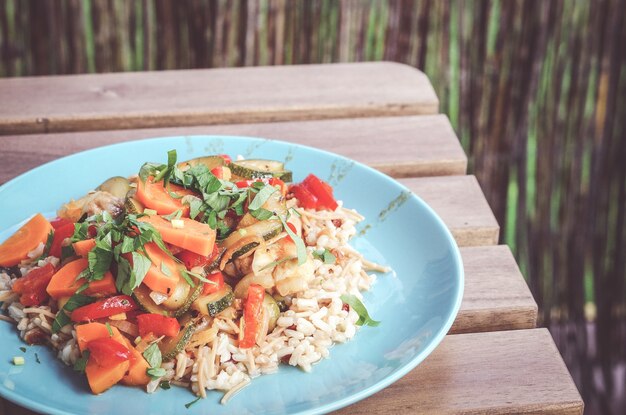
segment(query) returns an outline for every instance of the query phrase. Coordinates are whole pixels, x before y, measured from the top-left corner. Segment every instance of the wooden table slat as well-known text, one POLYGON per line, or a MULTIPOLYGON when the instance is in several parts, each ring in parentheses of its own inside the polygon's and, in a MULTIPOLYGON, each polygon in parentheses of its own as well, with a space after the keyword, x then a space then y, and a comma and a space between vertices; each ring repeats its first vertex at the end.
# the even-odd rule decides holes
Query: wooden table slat
MULTIPOLYGON (((374 413, 383 415, 388 414, 478 414, 513 413, 538 414, 578 415, 583 413, 583 402, 547 329, 532 329, 502 332, 461 334, 446 336, 441 345, 415 369, 398 381, 373 396, 341 410, 335 413, 356 415, 374 413)), ((12 415, 32 415, 35 413, 5 401, 5 410, 12 415)))
POLYGON ((468 246, 491 245, 497 244, 499 232, 499 226, 474 175, 461 176, 429 177, 404 179, 398 180, 429 204, 447 225, 459 246, 468 246))
POLYGON ((461 334, 447 336, 439 347, 420 365, 400 380, 373 396, 348 407, 336 413, 356 415, 376 413, 381 415, 390 414, 493 414, 497 413, 552 414, 583 414, 583 401, 547 329, 533 329, 501 332, 461 334))
POLYGON ((466 173, 467 159, 447 117, 443 115, 423 116, 360 118, 245 124, 191 126, 168 128, 17 135, 0 137, 2 148, 0 168, 0 183, 51 160, 77 152, 105 145, 138 139, 172 136, 213 135, 239 135, 269 138, 307 145, 336 153, 369 165, 393 177, 461 175, 466 173))
POLYGON ((0 79, 0 134, 22 134, 38 132, 54 132, 212 124, 266 122, 293 120, 438 113, 438 99, 427 77, 421 72, 407 65, 389 62, 368 62, 364 63, 320 65, 305 65, 119 73, 0 79))
POLYGON ((451 329, 451 333, 483 332, 490 331, 527 329, 535 327, 537 318, 537 305, 522 275, 508 246, 503 245, 494 246, 466 247, 460 249, 465 273, 465 289, 461 306, 456 319, 451 329))

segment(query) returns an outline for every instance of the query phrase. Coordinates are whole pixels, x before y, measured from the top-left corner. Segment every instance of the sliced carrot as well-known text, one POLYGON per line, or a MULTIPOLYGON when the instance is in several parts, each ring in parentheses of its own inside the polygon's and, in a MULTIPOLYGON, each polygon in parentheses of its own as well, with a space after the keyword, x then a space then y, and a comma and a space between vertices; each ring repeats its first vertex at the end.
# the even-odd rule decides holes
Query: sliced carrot
POLYGON ((216 231, 206 224, 187 218, 182 218, 183 228, 177 228, 173 227, 171 222, 160 216, 146 216, 139 219, 141 221, 147 222, 154 226, 156 230, 160 233, 164 241, 176 246, 190 251, 200 255, 207 256, 213 251, 216 237, 216 231))
POLYGON ((74 242, 72 245, 76 255, 81 257, 86 258, 89 252, 94 248, 96 244, 95 239, 88 239, 86 240, 74 242))
POLYGON ((125 375, 129 368, 130 364, 129 359, 111 367, 103 367, 98 365, 93 359, 89 359, 85 369, 85 371, 90 388, 94 394, 99 394, 107 390, 119 382, 125 375))
MULTIPOLYGON (((77 276, 88 267, 88 259, 81 258, 67 264, 55 273, 47 287, 46 290, 50 296, 56 299, 73 295, 86 281, 82 278, 76 280, 77 276)), ((94 281, 90 282, 88 287, 83 293, 86 295, 101 295, 114 294, 117 292, 114 279, 110 272, 106 272, 101 280, 94 281)))
POLYGON ((37 214, 0 245, 0 266, 8 267, 17 265, 22 260, 28 258, 28 253, 34 250, 41 243, 45 244, 49 235, 53 230, 52 226, 41 214, 37 214))
POLYGON ((126 341, 124 345, 131 351, 130 366, 128 371, 122 379, 121 382, 126 385, 133 386, 144 386, 152 380, 147 376, 146 370, 150 368, 150 366, 141 353, 135 349, 129 340, 125 339, 126 341))
MULTIPOLYGON (((90 322, 92 323, 82 324, 76 326, 76 336, 79 348, 82 353, 85 350, 86 346, 90 341, 111 336, 106 325, 98 322, 90 322)), ((127 340, 119 331, 116 327, 111 326, 111 330, 113 334, 112 338, 127 347, 127 340)))
POLYGON ((143 281, 151 290, 169 295, 173 292, 181 277, 180 270, 181 265, 171 258, 154 243, 149 243, 144 246, 147 254, 152 263, 143 281))
POLYGON ((154 183, 152 177, 148 177, 146 181, 138 180, 137 185, 137 191, 136 196, 143 205, 147 208, 155 210, 159 214, 171 214, 177 210, 181 210, 184 216, 188 216, 189 212, 189 206, 182 203, 182 199, 172 197, 169 192, 175 193, 178 196, 193 195, 193 191, 174 184, 169 184, 167 189, 163 186, 163 182, 154 183))

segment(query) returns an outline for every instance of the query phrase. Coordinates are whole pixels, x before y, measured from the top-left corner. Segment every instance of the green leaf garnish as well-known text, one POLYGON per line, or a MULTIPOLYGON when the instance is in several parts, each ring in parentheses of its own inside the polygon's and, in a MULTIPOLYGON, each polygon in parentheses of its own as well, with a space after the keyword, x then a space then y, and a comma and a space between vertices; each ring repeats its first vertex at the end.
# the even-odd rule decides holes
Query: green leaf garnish
POLYGON ((162 361, 162 356, 159 348, 156 343, 152 343, 149 347, 145 349, 142 355, 148 363, 152 368, 160 368, 162 361))
POLYGON ((360 326, 365 325, 375 327, 379 325, 380 321, 373 320, 370 316, 365 306, 357 296, 350 294, 343 294, 340 298, 344 303, 349 305, 359 316, 359 320, 355 324, 360 326))
POLYGON ((336 262, 336 258, 334 254, 333 254, 327 249, 323 250, 313 251, 313 256, 318 259, 322 261, 326 264, 333 264, 336 262))
POLYGON ((266 185, 260 189, 248 207, 252 211, 261 208, 262 206, 272 194, 278 190, 274 186, 266 185))
POLYGON ((193 405, 198 402, 201 398, 202 397, 199 397, 194 400, 184 405, 188 409, 193 405))
POLYGON ((64 327, 72 321, 66 312, 70 312, 82 306, 93 303, 97 299, 77 293, 71 296, 66 303, 63 308, 57 314, 53 322, 52 327, 52 333, 56 333, 64 327))
POLYGON ((303 239, 293 232, 287 224, 285 219, 279 216, 279 218, 282 224, 284 229, 294 242, 296 246, 297 251, 298 265, 303 265, 306 261, 306 249, 303 239))
POLYGON ((149 368, 146 370, 146 374, 153 380, 161 378, 166 375, 166 371, 164 368, 158 367, 151 367, 153 368, 149 368))
POLYGON ((106 322, 105 325, 107 330, 110 337, 114 336, 112 335, 114 334, 110 325, 109 322, 106 322))
POLYGON ((73 367, 73 370, 80 372, 84 372, 90 355, 90 351, 88 350, 84 350, 81 357, 77 359, 73 367))

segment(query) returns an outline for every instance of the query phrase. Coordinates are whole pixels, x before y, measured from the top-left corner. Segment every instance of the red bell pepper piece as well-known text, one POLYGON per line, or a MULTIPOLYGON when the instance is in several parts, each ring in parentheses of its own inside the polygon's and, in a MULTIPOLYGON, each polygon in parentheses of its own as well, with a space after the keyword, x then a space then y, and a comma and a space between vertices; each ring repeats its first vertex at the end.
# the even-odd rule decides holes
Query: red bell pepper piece
POLYGON ((240 338, 239 343, 239 348, 249 348, 254 346, 261 324, 260 320, 262 316, 262 310, 265 293, 265 289, 261 286, 257 284, 251 284, 248 288, 246 301, 244 306, 243 325, 243 337, 240 338))
POLYGON ((309 174, 302 183, 318 200, 317 209, 318 210, 324 209, 335 210, 338 205, 333 195, 333 189, 329 184, 323 181, 313 174, 309 174))
POLYGON ((226 165, 231 164, 232 162, 232 160, 230 156, 226 154, 219 154, 218 156, 224 159, 226 165))
POLYGON ((302 184, 295 184, 290 187, 290 190, 298 200, 301 206, 306 209, 318 209, 318 199, 307 187, 302 184))
POLYGON ((202 267, 208 264, 210 264, 219 253, 219 248, 216 243, 210 256, 205 256, 186 250, 182 250, 175 256, 181 260, 187 269, 190 270, 195 267, 202 267))
POLYGON ((14 292, 21 294, 20 301, 24 306, 36 306, 40 305, 49 298, 46 288, 55 272, 54 266, 48 262, 45 266, 31 270, 27 275, 16 280, 12 288, 14 292))
POLYGON ((111 367, 130 359, 131 353, 129 349, 117 341, 108 336, 103 338, 100 338, 89 341, 86 346, 90 353, 89 358, 94 360, 99 366, 106 367, 111 367))
POLYGON ((223 169, 221 165, 210 170, 211 173, 219 179, 223 179, 223 169))
POLYGON ((64 219, 60 219, 60 221, 65 221, 65 223, 60 224, 55 228, 54 233, 53 241, 50 248, 49 255, 59 258, 61 257, 62 247, 62 243, 66 238, 70 238, 73 234, 75 229, 74 225, 71 221, 67 221, 64 219))
POLYGON ((63 218, 57 217, 57 218, 51 221, 50 222, 50 223, 55 230, 67 224, 73 224, 70 220, 63 218))
POLYGON ((101 300, 78 308, 71 312, 71 318, 73 322, 83 322, 103 318, 133 310, 138 307, 132 298, 126 295, 118 295, 101 300))
POLYGON ((206 277, 210 282, 205 282, 203 288, 202 295, 206 295, 214 293, 220 290, 224 287, 224 279, 223 274, 219 271, 215 271, 210 274, 206 277))
POLYGON ((168 317, 158 314, 141 314, 137 316, 137 320, 139 335, 143 337, 152 332, 156 337, 164 335, 172 337, 178 335, 180 329, 180 325, 176 318, 168 317))

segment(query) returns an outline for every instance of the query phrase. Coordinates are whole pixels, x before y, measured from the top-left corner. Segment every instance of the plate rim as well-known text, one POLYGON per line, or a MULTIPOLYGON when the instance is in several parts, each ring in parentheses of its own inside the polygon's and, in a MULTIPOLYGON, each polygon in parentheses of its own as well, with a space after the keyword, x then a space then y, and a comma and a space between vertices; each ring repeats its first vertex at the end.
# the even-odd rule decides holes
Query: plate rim
MULTIPOLYGON (((424 209, 442 231, 445 238, 452 248, 454 265, 458 270, 455 280, 457 282, 453 306, 445 322, 433 336, 428 346, 405 364, 374 384, 361 390, 344 397, 313 408, 303 410, 295 413, 299 415, 315 415, 337 410, 360 401, 371 396, 399 380, 416 367, 438 347, 448 333, 458 314, 464 294, 465 276, 463 263, 458 244, 450 231, 438 214, 421 198, 397 180, 364 163, 330 151, 294 142, 253 136, 210 134, 194 134, 188 135, 162 136, 128 140, 87 149, 52 160, 37 166, 11 179, 0 186, 0 194, 11 189, 17 181, 25 180, 31 175, 42 169, 62 163, 67 159, 79 157, 111 148, 151 141, 166 141, 177 139, 209 138, 226 140, 267 142, 296 147, 323 154, 330 157, 358 165, 387 182, 408 192, 413 199, 424 209)), ((77 415, 72 412, 53 408, 10 390, 0 384, 0 396, 16 404, 35 411, 61 415, 77 415)))

